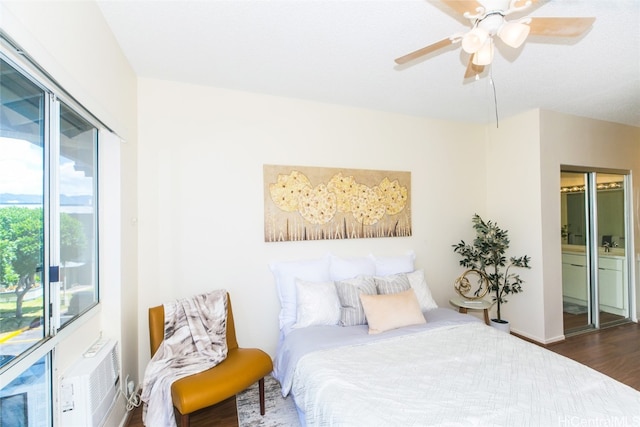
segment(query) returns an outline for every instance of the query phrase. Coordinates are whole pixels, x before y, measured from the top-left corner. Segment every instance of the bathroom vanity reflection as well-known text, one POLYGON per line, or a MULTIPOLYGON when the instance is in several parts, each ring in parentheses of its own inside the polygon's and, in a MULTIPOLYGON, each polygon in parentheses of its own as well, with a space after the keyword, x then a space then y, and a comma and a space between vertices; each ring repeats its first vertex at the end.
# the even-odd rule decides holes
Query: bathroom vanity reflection
POLYGON ((561 175, 562 281, 565 328, 566 333, 568 320, 572 320, 569 329, 599 328, 601 323, 626 319, 629 315, 627 260, 625 249, 625 175, 606 173, 563 171, 561 175), (589 273, 591 264, 598 268, 595 277, 589 273), (580 322, 576 323, 574 317, 580 322))
MULTIPOLYGON (((612 314, 627 317, 626 282, 627 274, 625 252, 624 248, 612 248, 607 251, 601 246, 598 250, 599 296, 600 310, 612 314)), ((587 309, 589 305, 588 293, 586 245, 573 245, 563 244, 562 249, 562 265, 563 299, 569 308, 573 305, 587 309)))

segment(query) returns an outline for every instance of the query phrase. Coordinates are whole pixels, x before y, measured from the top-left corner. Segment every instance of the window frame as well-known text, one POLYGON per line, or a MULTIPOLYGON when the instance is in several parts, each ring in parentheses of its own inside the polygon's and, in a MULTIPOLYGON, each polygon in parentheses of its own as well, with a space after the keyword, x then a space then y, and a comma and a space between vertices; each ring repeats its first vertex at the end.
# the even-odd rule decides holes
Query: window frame
POLYGON ((69 338, 101 312, 100 263, 100 183, 100 140, 101 130, 113 131, 93 115, 65 90, 0 28, 0 57, 24 77, 42 90, 47 98, 44 108, 44 130, 43 141, 44 145, 43 222, 44 244, 42 249, 44 262, 41 277, 43 288, 43 312, 44 322, 42 339, 0 368, 0 389, 4 388, 43 358, 47 358, 48 362, 47 380, 50 388, 50 419, 54 426, 57 421, 56 406, 58 387, 58 373, 56 350, 58 345, 69 338), (93 275, 95 294, 95 300, 91 305, 68 322, 61 324, 59 305, 59 282, 50 282, 49 265, 60 265, 59 215, 60 211, 60 198, 54 192, 60 190, 51 183, 52 173, 57 174, 59 168, 60 130, 60 111, 61 103, 95 128, 95 134, 93 151, 94 171, 93 189, 95 205, 93 207, 93 228, 95 240, 93 244, 95 271, 93 275), (53 220, 58 221, 58 227, 50 227, 53 220), (57 230, 56 236, 52 236, 52 229, 57 230))

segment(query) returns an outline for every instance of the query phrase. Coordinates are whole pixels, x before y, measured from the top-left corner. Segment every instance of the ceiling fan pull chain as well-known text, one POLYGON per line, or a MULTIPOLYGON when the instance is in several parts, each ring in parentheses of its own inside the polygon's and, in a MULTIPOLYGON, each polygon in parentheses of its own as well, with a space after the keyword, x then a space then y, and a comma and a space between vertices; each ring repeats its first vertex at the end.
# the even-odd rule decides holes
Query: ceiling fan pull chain
POLYGON ((492 70, 492 66, 490 66, 489 73, 489 81, 491 86, 493 90, 494 100, 494 104, 496 123, 496 128, 499 128, 498 108, 497 103, 497 98, 495 84, 493 77, 492 70))

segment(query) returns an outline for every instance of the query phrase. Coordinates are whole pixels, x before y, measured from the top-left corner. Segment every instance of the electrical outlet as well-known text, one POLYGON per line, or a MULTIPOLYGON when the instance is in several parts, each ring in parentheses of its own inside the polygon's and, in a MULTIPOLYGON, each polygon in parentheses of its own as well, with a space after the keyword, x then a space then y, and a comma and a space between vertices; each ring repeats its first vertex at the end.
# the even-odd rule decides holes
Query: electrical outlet
POLYGON ((129 380, 128 382, 127 380, 127 384, 128 398, 134 393, 134 390, 135 384, 133 380, 129 380))

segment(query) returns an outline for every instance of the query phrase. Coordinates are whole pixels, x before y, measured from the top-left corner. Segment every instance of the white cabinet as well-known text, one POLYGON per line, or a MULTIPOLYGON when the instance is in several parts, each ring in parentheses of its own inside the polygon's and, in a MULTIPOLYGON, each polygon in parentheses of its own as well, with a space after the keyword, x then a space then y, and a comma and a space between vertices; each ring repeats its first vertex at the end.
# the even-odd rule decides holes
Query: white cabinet
MULTIPOLYGON (((624 256, 601 254, 598 260, 599 268, 598 273, 600 291, 599 296, 600 310, 623 316, 628 316, 625 287, 626 283, 626 265, 624 256)), ((562 275, 563 299, 567 302, 583 305, 587 305, 588 298, 587 265, 585 253, 576 253, 562 252, 562 275)))
POLYGON ((585 254, 562 253, 562 276, 563 296, 565 301, 581 305, 587 305, 587 279, 586 256, 585 254))
POLYGON ((599 258, 599 287, 600 285, 599 299, 601 310, 611 313, 626 316, 625 283, 626 271, 624 258, 616 256, 609 256, 601 255, 599 258))

